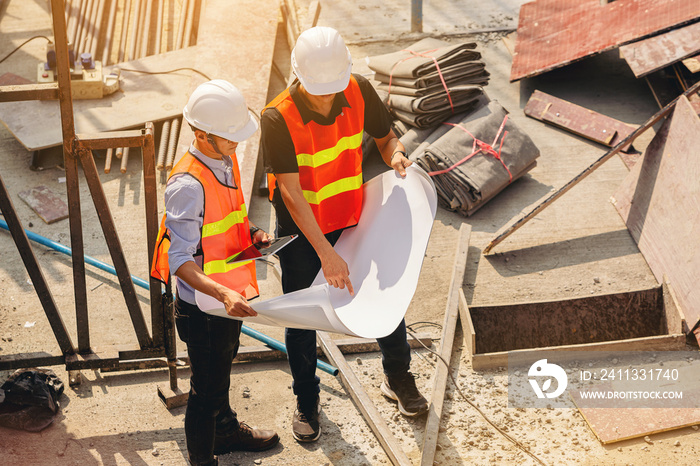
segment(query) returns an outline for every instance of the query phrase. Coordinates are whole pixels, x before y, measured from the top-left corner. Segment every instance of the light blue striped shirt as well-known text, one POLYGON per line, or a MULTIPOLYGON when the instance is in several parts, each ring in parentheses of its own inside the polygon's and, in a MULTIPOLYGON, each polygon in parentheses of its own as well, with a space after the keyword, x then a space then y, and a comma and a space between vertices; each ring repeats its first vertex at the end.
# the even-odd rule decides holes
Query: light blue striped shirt
MULTIPOLYGON (((170 232, 171 243, 168 254, 170 270, 172 275, 186 262, 193 261, 201 268, 202 264, 202 256, 194 257, 195 253, 200 245, 204 211, 204 194, 202 185, 192 176, 180 174, 170 178, 167 183, 165 193, 165 209, 166 213, 165 226, 170 232)), ((228 185, 232 185, 233 170, 233 160, 228 156, 223 156, 221 160, 214 159, 206 156, 199 151, 192 144, 189 151, 210 168, 218 180, 228 185)), ((182 280, 176 278, 177 295, 187 303, 195 304, 194 289, 182 280)))

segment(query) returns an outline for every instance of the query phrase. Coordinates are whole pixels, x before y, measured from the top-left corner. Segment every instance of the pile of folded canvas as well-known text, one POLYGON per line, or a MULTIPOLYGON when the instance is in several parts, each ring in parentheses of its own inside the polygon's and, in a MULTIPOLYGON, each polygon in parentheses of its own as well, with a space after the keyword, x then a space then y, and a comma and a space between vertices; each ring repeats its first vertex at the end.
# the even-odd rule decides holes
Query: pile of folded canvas
POLYGON ((475 101, 483 92, 482 86, 487 85, 489 76, 481 59, 480 53, 475 51, 476 43, 466 43, 452 44, 433 38, 426 38, 400 51, 377 56, 369 57, 369 66, 375 73, 374 79, 380 82, 378 89, 389 92, 388 107, 396 118, 411 126, 421 128, 433 127, 451 116, 473 107, 475 101))
MULTIPOLYGON (((535 167, 539 151, 530 138, 508 118, 508 112, 496 101, 489 101, 485 95, 476 100, 474 109, 455 115, 437 127, 430 129, 410 128, 399 138, 409 154, 409 158, 431 175, 437 189, 440 206, 468 217, 511 183, 535 167)), ((404 127, 399 123, 394 130, 400 133, 404 127)))

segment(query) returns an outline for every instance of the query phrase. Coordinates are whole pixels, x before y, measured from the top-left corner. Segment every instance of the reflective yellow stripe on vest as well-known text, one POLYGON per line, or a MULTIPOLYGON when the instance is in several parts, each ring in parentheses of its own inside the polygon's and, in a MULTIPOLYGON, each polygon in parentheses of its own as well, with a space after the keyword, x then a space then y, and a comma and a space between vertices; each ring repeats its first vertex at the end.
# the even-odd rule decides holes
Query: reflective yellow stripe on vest
POLYGON ((314 154, 307 154, 305 153, 297 154, 297 161, 299 166, 303 166, 318 167, 334 160, 344 151, 347 150, 356 149, 361 146, 363 134, 363 131, 360 132, 354 135, 341 138, 335 146, 330 148, 319 151, 314 154))
POLYGON ((213 260, 215 261, 210 261, 203 264, 203 270, 206 275, 210 275, 220 273, 225 273, 236 268, 249 264, 253 261, 244 261, 231 263, 227 263, 226 260, 213 260))
POLYGON ((362 185, 362 173, 355 176, 342 179, 325 186, 321 190, 317 192, 305 190, 302 193, 309 204, 319 204, 323 201, 333 196, 360 188, 362 185))
POLYGON ((240 224, 245 220, 247 213, 245 205, 242 205, 240 210, 232 212, 223 219, 219 221, 203 225, 202 230, 202 237, 208 237, 223 233, 227 231, 236 224, 240 224))

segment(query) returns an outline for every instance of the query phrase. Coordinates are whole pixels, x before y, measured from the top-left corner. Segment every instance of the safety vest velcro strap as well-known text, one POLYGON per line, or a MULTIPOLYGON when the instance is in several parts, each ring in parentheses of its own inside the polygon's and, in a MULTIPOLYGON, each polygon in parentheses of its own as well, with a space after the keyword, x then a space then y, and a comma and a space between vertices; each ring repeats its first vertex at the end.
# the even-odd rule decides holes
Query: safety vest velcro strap
POLYGON ((317 192, 306 190, 303 191, 303 195, 309 204, 318 204, 331 197, 351 190, 359 189, 362 185, 362 172, 357 175, 338 180, 323 187, 317 192))
POLYGON ((241 210, 231 212, 231 213, 221 220, 203 225, 202 230, 202 238, 217 235, 228 231, 231 227, 244 221, 247 215, 245 205, 241 205, 241 210))
POLYGON ((203 264, 203 270, 206 275, 210 275, 220 273, 225 273, 236 268, 250 264, 251 261, 244 261, 231 263, 227 263, 228 258, 227 260, 215 260, 209 261, 203 264))
POLYGON ((321 150, 313 154, 303 153, 297 154, 297 161, 299 166, 317 167, 332 161, 336 159, 341 153, 345 151, 359 148, 362 143, 363 131, 361 131, 354 135, 341 138, 335 146, 327 149, 321 150))

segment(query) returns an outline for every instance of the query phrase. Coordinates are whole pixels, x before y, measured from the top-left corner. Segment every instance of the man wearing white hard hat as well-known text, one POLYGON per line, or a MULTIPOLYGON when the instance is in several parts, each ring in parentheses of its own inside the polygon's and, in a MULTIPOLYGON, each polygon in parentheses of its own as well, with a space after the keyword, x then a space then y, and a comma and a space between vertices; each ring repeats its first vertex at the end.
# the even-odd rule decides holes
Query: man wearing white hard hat
POLYGON ((230 372, 232 361, 238 351, 241 321, 204 314, 196 305, 195 290, 211 295, 223 303, 229 315, 242 317, 257 315, 247 301, 259 295, 254 262, 228 264, 225 260, 254 243, 270 241, 269 235, 249 222, 240 183, 240 176, 235 151, 238 143, 250 137, 259 128, 256 120, 251 117, 243 96, 237 88, 225 80, 213 80, 196 87, 183 111, 184 118, 194 131, 194 139, 188 151, 173 168, 165 189, 165 214, 162 220, 150 276, 167 283, 171 270, 177 277, 175 308, 176 324, 179 336, 187 345, 191 369, 190 390, 185 418, 185 430, 189 460, 192 465, 215 465, 219 462, 215 455, 238 451, 260 451, 274 447, 280 440, 274 431, 255 429, 238 420, 229 403, 230 372))
MULTIPOLYGON (((261 147, 269 177, 270 196, 277 213, 277 236, 300 234, 299 238, 279 252, 283 291, 287 293, 309 287, 320 269, 330 285, 354 293, 347 264, 332 248, 344 228, 356 226, 362 210, 362 138, 364 130, 373 137, 385 163, 403 176, 410 162, 401 143, 391 129, 392 119, 368 80, 351 72, 352 60, 344 41, 336 30, 326 27, 315 27, 300 34, 292 54, 292 66, 298 79, 267 106, 263 112, 261 125, 262 137, 261 147)), ((286 342, 297 406, 292 422, 293 435, 300 443, 318 440, 321 432, 319 421, 319 379, 316 375, 316 335, 314 331, 287 328, 286 342)), ((428 403, 418 390, 409 368, 411 359, 404 320, 393 333, 379 340, 385 377, 380 387, 383 394, 396 401, 401 414, 414 416, 427 412, 428 403)))

